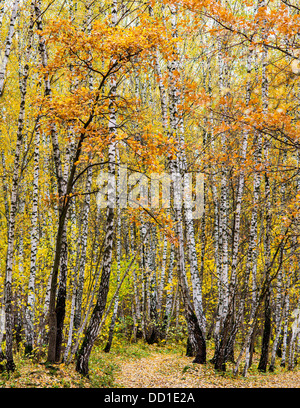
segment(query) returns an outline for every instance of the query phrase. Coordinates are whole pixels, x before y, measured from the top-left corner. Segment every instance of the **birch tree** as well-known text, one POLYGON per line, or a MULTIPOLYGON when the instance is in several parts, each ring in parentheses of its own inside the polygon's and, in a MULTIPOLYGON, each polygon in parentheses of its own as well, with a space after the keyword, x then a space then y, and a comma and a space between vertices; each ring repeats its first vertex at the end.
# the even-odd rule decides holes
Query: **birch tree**
POLYGON ((10 53, 14 34, 15 32, 15 25, 17 18, 20 1, 21 0, 15 0, 12 6, 12 9, 9 27, 5 43, 5 50, 3 58, 1 63, 0 74, 0 97, 3 93, 5 84, 5 76, 10 53))
MULTIPOLYGON (((30 54, 32 37, 33 17, 31 14, 31 19, 29 32, 30 32, 28 45, 26 54, 26 58, 22 74, 22 80, 20 86, 20 91, 21 95, 18 119, 18 123, 14 161, 14 165, 10 203, 10 209, 8 225, 8 241, 6 259, 5 290, 5 315, 6 337, 6 348, 7 370, 10 371, 14 371, 15 367, 13 356, 13 332, 12 297, 12 283, 13 253, 15 237, 15 225, 17 213, 18 195, 18 187, 20 176, 21 152, 23 137, 24 120, 26 104, 27 84, 29 73, 29 68, 28 61, 30 54)), ((15 6, 16 8, 19 2, 15 2, 15 6)), ((15 12, 18 10, 14 8, 15 12)))

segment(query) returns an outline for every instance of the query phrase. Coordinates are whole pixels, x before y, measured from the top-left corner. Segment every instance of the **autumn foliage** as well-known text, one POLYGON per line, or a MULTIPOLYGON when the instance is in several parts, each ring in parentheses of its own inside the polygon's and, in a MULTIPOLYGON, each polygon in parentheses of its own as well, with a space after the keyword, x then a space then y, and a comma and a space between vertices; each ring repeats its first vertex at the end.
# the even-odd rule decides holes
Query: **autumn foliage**
MULTIPOLYGON (((1 355, 8 371, 14 371, 14 352, 23 344, 25 351, 51 363, 77 361, 76 370, 87 377, 89 357, 96 342, 108 353, 116 333, 136 342, 139 338, 150 344, 166 342, 175 335, 187 341, 187 356, 192 356, 197 364, 212 363, 217 370, 226 370, 226 364, 232 361, 235 374, 242 373, 246 376, 255 352, 259 353, 258 367, 263 372, 280 364, 292 370, 296 361, 300 319, 299 304, 300 130, 299 111, 300 43, 300 9, 296 1, 242 1, 170 0, 141 3, 115 0, 108 2, 45 2, 41 0, 14 1, 1 6, 0 127, 1 152, 0 173, 0 283, 2 322, 0 329, 1 355), (189 198, 177 207, 175 182, 172 178, 170 207, 153 208, 150 200, 138 201, 138 205, 122 204, 117 194, 115 207, 99 208, 99 181, 105 172, 110 175, 107 184, 107 196, 121 180, 125 167, 127 176, 139 174, 150 198, 152 174, 180 174, 182 190, 186 187, 183 175, 193 175, 189 198), (201 217, 191 220, 197 189, 196 174, 203 174, 201 217), (214 349, 212 360, 207 359, 207 347, 214 349)), ((128 193, 142 183, 138 180, 129 187, 128 193)))

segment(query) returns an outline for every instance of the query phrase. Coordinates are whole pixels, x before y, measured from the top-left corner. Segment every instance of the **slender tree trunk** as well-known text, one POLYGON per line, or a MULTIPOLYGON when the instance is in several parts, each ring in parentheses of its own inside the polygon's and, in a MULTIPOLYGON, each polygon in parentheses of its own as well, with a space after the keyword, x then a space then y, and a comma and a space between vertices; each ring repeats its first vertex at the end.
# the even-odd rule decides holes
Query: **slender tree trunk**
POLYGON ((282 299, 282 270, 278 277, 277 288, 276 306, 275 311, 275 336, 272 347, 271 358, 270 364, 269 371, 273 372, 275 368, 275 360, 281 332, 281 328, 284 315, 285 305, 285 298, 282 299))
POLYGON ((268 362, 268 358, 269 344, 271 333, 271 318, 270 297, 270 289, 268 289, 265 299, 264 309, 265 307, 264 315, 264 328, 262 342, 261 356, 258 368, 261 371, 266 372, 268 362))
MULTIPOLYGON (((5 82, 5 77, 7 65, 8 62, 11 49, 12 41, 15 30, 15 26, 20 0, 15 0, 13 4, 9 28, 6 39, 5 46, 5 50, 2 62, 2 66, 0 68, 0 98, 3 93, 5 82)), ((4 10, 4 5, 3 8, 4 10)))
MULTIPOLYGON (((116 221, 117 227, 116 241, 117 263, 117 287, 120 282, 121 260, 121 216, 120 201, 120 197, 118 194, 117 199, 117 217, 116 221)), ((118 311, 119 305, 119 295, 118 293, 114 301, 114 307, 110 326, 109 331, 108 340, 104 349, 105 352, 109 352, 111 348, 112 344, 113 337, 115 325, 117 318, 118 311)), ((117 147, 116 152, 118 169, 117 188, 119 194, 121 190, 120 171, 120 162, 119 151, 117 147)))
POLYGON ((291 337, 289 347, 288 366, 288 370, 293 370, 295 362, 294 356, 295 354, 295 347, 297 339, 299 335, 300 329, 300 312, 299 308, 295 309, 293 314, 294 320, 292 324, 291 337))
MULTIPOLYGON (((84 202, 81 214, 81 228, 80 245, 79 272, 77 280, 76 278, 77 285, 75 303, 74 327, 76 331, 80 327, 81 321, 83 288, 84 286, 84 276, 86 260, 87 251, 88 231, 88 224, 90 208, 90 196, 92 181, 93 172, 92 171, 92 167, 87 168, 86 185, 85 189, 86 193, 84 202)), ((93 2, 87 3, 86 20, 85 24, 89 35, 91 33, 92 13, 92 6, 93 2)), ((94 90, 93 89, 93 77, 92 72, 88 72, 88 86, 90 91, 94 90)))
MULTIPOLYGON (((84 376, 88 376, 88 364, 91 351, 98 334, 98 329, 105 309, 108 292, 111 269, 114 232, 114 212, 113 203, 109 203, 106 220, 106 231, 104 248, 102 272, 97 300, 96 304, 93 311, 88 328, 87 328, 83 342, 78 355, 76 366, 76 370, 84 376)), ((110 145, 109 152, 109 175, 110 173, 113 177, 115 173, 114 167, 115 163, 115 141, 110 145)), ((108 184, 108 195, 111 195, 114 188, 111 181, 108 184)))
POLYGON ((71 304, 70 319, 68 335, 66 347, 64 352, 63 361, 67 361, 68 360, 68 356, 72 345, 73 333, 74 326, 75 306, 76 295, 77 279, 77 269, 75 265, 75 271, 72 276, 73 280, 72 291, 72 297, 71 304))
POLYGON ((60 361, 63 336, 63 329, 65 316, 66 300, 66 291, 68 263, 68 256, 67 233, 67 227, 65 221, 64 226, 62 233, 62 237, 60 259, 60 275, 58 291, 57 296, 55 309, 56 319, 56 329, 55 352, 55 361, 58 362, 60 361))
POLYGON ((2 151, 2 155, 1 155, 3 171, 2 179, 4 196, 5 214, 7 222, 8 225, 9 213, 9 199, 8 201, 9 194, 8 189, 7 176, 6 163, 4 153, 4 151, 2 151))
MULTIPOLYGON (((67 267, 66 263, 67 259, 67 244, 66 240, 67 236, 66 231, 65 222, 67 214, 67 206, 61 200, 66 191, 66 184, 63 175, 62 168, 61 155, 59 147, 57 132, 52 125, 51 131, 52 147, 53 149, 58 191, 60 199, 59 208, 59 223, 56 242, 55 257, 52 271, 50 295, 49 310, 49 333, 48 362, 56 362, 60 354, 60 345, 62 333, 62 328, 65 311, 65 286, 67 267), (57 305, 56 302, 56 294, 59 266, 61 266, 61 278, 57 305)), ((48 64, 48 60, 46 46, 44 38, 40 34, 39 39, 39 51, 43 67, 46 68, 48 64)), ((35 1, 36 22, 38 30, 42 31, 42 17, 40 0, 35 1)), ((46 74, 44 77, 45 96, 51 98, 51 87, 49 78, 46 74)))
MULTIPOLYGON (((271 197, 268 164, 269 166, 269 143, 268 139, 265 143, 265 154, 266 168, 264 176, 265 176, 266 213, 265 230, 265 240, 264 244, 265 256, 265 269, 269 270, 271 254, 270 244, 271 240, 271 197)), ((261 358, 258 367, 259 370, 265 372, 267 368, 269 348, 271 333, 271 321, 270 298, 271 294, 269 289, 265 298, 265 317, 264 330, 262 342, 261 358)), ((266 46, 264 44, 262 55, 262 94, 263 114, 266 114, 268 107, 268 81, 266 73, 266 69, 268 61, 267 60, 268 55, 266 46)), ((265 6, 265 0, 258 2, 261 7, 265 6)), ((263 38, 266 39, 265 33, 263 33, 263 38)))
POLYGON ((82 301, 84 281, 84 275, 86 260, 87 245, 88 235, 88 219, 90 208, 90 194, 92 182, 92 168, 90 167, 87 171, 87 176, 85 192, 89 193, 85 196, 84 206, 83 204, 81 222, 82 226, 81 228, 80 247, 79 270, 77 282, 76 298, 75 303, 76 306, 74 318, 74 327, 76 331, 79 327, 81 322, 82 305, 82 301))
MULTIPOLYGON (((5 290, 5 305, 6 327, 6 351, 7 367, 8 371, 14 371, 15 367, 13 356, 13 314, 12 301, 13 297, 12 292, 12 279, 13 257, 13 253, 15 233, 15 225, 17 212, 18 192, 18 186, 20 174, 20 159, 23 137, 23 133, 25 110, 25 106, 27 90, 27 83, 29 72, 28 60, 31 47, 31 39, 29 36, 29 43, 27 48, 25 66, 24 64, 20 89, 21 97, 18 121, 17 136, 14 161, 14 166, 12 182, 9 219, 8 228, 8 237, 6 261, 5 290)), ((32 29, 32 19, 31 21, 31 31, 32 29)))
POLYGON ((167 286, 168 288, 166 294, 166 301, 164 313, 163 324, 163 331, 162 329, 163 335, 161 337, 166 338, 168 331, 172 314, 172 306, 174 298, 173 293, 172 283, 173 279, 173 273, 175 261, 175 250, 173 242, 171 245, 170 252, 169 268, 168 273, 168 277, 167 286))
POLYGON ((145 239, 146 233, 147 228, 144 221, 140 229, 141 241, 144 243, 141 247, 140 260, 140 265, 142 276, 142 285, 141 289, 142 293, 141 306, 142 321, 141 322, 142 328, 143 338, 146 339, 146 331, 147 319, 149 315, 149 308, 147 302, 148 301, 147 290, 148 276, 147 278, 148 268, 148 258, 146 255, 146 249, 149 238, 145 239))
MULTIPOLYGON (((81 336, 84 331, 86 327, 88 318, 92 309, 94 299, 100 276, 101 268, 97 267, 99 266, 99 260, 96 267, 96 272, 95 281, 92 292, 86 306, 85 311, 85 316, 83 321, 80 327, 77 332, 77 336, 76 341, 66 362, 68 363, 72 360, 73 356, 77 353, 80 341, 81 341, 81 336)), ((100 260, 101 254, 101 250, 100 253, 99 258, 100 260)))
MULTIPOLYGON (((110 107, 108 129, 112 140, 109 146, 108 157, 109 161, 108 170, 110 177, 108 181, 107 190, 108 196, 106 222, 106 229, 103 259, 102 272, 99 290, 96 304, 93 311, 88 328, 87 328, 83 342, 79 352, 76 364, 76 371, 85 376, 89 374, 88 364, 91 351, 98 334, 99 327, 105 309, 109 287, 109 283, 111 271, 112 257, 114 234, 114 220, 115 216, 114 212, 115 198, 115 170, 116 148, 115 134, 116 128, 116 109, 115 105, 116 87, 116 79, 114 74, 111 79, 110 107)), ((117 25, 117 1, 113 0, 112 7, 112 26, 117 25)))
MULTIPOLYGON (((192 349, 196 356, 195 361, 203 363, 206 359, 205 332, 205 320, 202 308, 202 294, 199 275, 197 259, 195 249, 193 222, 190 212, 190 202, 185 199, 185 209, 188 214, 185 219, 188 239, 188 243, 193 293, 194 313, 192 309, 187 291, 189 290, 187 284, 185 286, 186 276, 185 257, 183 235, 183 225, 184 220, 182 216, 182 183, 181 176, 182 170, 186 169, 186 158, 182 148, 177 156, 176 160, 170 161, 170 167, 173 179, 174 195, 175 219, 177 227, 177 235, 179 242, 179 247, 177 253, 178 268, 180 280, 182 281, 183 298, 185 299, 185 310, 187 322, 189 329, 189 338, 192 349), (195 324, 194 314, 198 321, 198 325, 195 324)), ((179 146, 183 146, 184 139, 183 120, 182 113, 180 109, 181 98, 179 90, 179 85, 177 76, 180 71, 178 56, 178 50, 174 49, 174 57, 169 65, 170 85, 169 109, 170 111, 170 126, 172 133, 177 136, 177 142, 179 146)), ((170 6, 171 16, 172 36, 175 40, 178 36, 177 29, 177 8, 173 5, 170 6)))
MULTIPOLYGON (((213 360, 215 363, 215 369, 220 370, 225 370, 225 360, 227 337, 230 329, 226 326, 231 324, 232 318, 228 314, 233 312, 233 304, 229 311, 229 261, 228 238, 228 231, 229 197, 228 186, 229 180, 227 164, 223 163, 221 170, 220 203, 219 204, 218 239, 218 247, 220 254, 220 262, 218 279, 219 295, 219 299, 217 311, 215 335, 215 340, 216 346, 213 360)), ((224 88, 228 88, 227 67, 225 59, 225 40, 219 37, 218 44, 218 61, 219 77, 218 84, 221 93, 224 88)), ((222 150, 227 154, 227 144, 225 134, 226 133, 222 132, 221 139, 222 150)), ((221 114, 226 114, 227 109, 225 105, 221 105, 221 114)), ((226 115, 224 121, 227 122, 226 115)), ((234 278, 234 273, 232 277, 234 278)))
POLYGON ((167 254, 168 242, 166 236, 164 236, 163 245, 162 264, 161 270, 160 281, 158 291, 158 312, 160 315, 162 310, 163 292, 165 281, 165 274, 166 270, 167 254))
POLYGON ((282 350, 281 364, 279 364, 283 367, 285 367, 286 363, 287 342, 288 334, 288 330, 289 310, 289 293, 287 293, 287 295, 284 310, 284 318, 283 331, 282 350))
POLYGON ((31 237, 31 248, 30 273, 28 287, 28 294, 26 312, 26 327, 25 334, 26 332, 25 353, 27 354, 31 354, 34 346, 34 322, 35 300, 35 287, 36 265, 36 259, 37 255, 39 234, 38 229, 38 208, 39 186, 39 151, 40 133, 39 128, 36 128, 34 159, 34 171, 33 184, 32 205, 31 226, 32 224, 31 237))
MULTIPOLYGON (((235 304, 235 297, 237 281, 237 266, 239 246, 240 229, 241 219, 241 209, 245 178, 244 169, 244 163, 246 159, 248 140, 248 130, 245 130, 241 148, 241 170, 238 179, 238 183, 236 197, 236 205, 233 230, 233 245, 230 282, 228 286, 228 300, 227 313, 220 334, 220 341, 215 358, 215 368, 221 370, 225 370, 226 364, 226 360, 230 358, 233 360, 233 353, 235 337, 243 317, 246 291, 249 278, 249 269, 246 269, 244 290, 236 316, 234 318, 235 304)), ((250 99, 250 81, 248 81, 246 89, 246 103, 248 106, 250 99)), ((247 60, 247 71, 249 75, 251 71, 251 53, 249 52, 247 60)), ((221 281, 221 285, 224 285, 224 277, 221 281)), ((226 241, 227 237, 223 237, 222 242, 226 241)), ((228 257, 225 252, 225 262, 228 257)), ((222 318, 219 318, 221 324, 222 318)), ((226 197, 224 197, 225 201, 226 203, 226 197)))
MULTIPOLYGON (((134 296, 134 306, 137 319, 137 324, 140 324, 141 320, 141 309, 140 294, 138 282, 138 277, 134 268, 133 272, 133 276, 134 296)), ((134 228, 133 224, 130 224, 130 231, 131 249, 131 253, 132 255, 135 251, 135 247, 134 238, 135 240, 134 228)))
POLYGON ((149 237, 149 246, 148 259, 147 263, 149 270, 149 290, 148 294, 149 302, 149 318, 147 323, 146 332, 146 340, 148 344, 158 343, 160 339, 160 332, 158 326, 158 299, 157 288, 156 265, 155 261, 156 251, 156 234, 155 227, 151 227, 152 232, 149 237))
MULTIPOLYGON (((67 220, 70 214, 71 213, 67 210, 66 214, 66 218, 63 229, 62 234, 61 248, 59 264, 60 272, 59 285, 58 289, 55 309, 56 319, 56 329, 55 352, 55 361, 59 363, 61 356, 62 345, 63 339, 63 331, 65 315, 66 303, 67 283, 68 261, 68 251, 67 228, 67 220)), ((74 144, 72 138, 66 149, 64 168, 63 171, 63 194, 66 194, 69 172, 70 168, 70 164, 73 160, 74 151, 74 144)), ((72 136, 72 130, 71 132, 71 138, 72 136)))
MULTIPOLYGON (((286 242, 286 235, 289 229, 289 226, 286 230, 282 239, 278 245, 275 251, 271 262, 270 263, 269 268, 266 272, 263 282, 261 286, 260 292, 255 305, 255 309, 253 312, 253 317, 250 322, 249 327, 238 357, 233 371, 235 376, 238 372, 239 367, 244 351, 249 347, 252 335, 254 330, 257 323, 258 312, 262 302, 267 297, 270 290, 271 281, 275 279, 282 265, 282 259, 283 247, 286 242), (270 273, 273 266, 277 258, 278 254, 280 254, 279 265, 276 273, 271 277, 270 273)), ((265 307, 265 311, 269 312, 269 309, 265 307)), ((243 373, 246 377, 247 370, 243 373)), ((266 320, 268 322, 268 315, 266 320)))

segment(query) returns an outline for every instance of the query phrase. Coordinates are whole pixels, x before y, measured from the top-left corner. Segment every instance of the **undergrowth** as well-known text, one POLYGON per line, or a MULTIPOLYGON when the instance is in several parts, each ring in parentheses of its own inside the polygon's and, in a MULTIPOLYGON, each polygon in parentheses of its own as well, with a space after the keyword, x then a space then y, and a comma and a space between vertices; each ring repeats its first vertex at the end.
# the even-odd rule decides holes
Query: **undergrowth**
MULTIPOLYGON (((300 372, 297 364, 293 373, 285 368, 280 366, 280 362, 278 359, 274 372, 261 373, 257 368, 258 364, 259 353, 255 353, 253 363, 248 372, 248 377, 244 378, 241 374, 234 376, 232 372, 233 363, 228 362, 226 372, 217 372, 211 360, 213 356, 214 348, 208 341, 207 356, 207 363, 204 365, 192 364, 192 358, 186 358, 186 346, 184 341, 173 339, 157 344, 150 345, 141 340, 131 343, 120 337, 116 337, 109 354, 103 351, 105 343, 100 341, 93 349, 89 364, 89 379, 82 377, 75 370, 75 362, 67 365, 63 364, 45 364, 45 356, 39 360, 34 356, 24 357, 24 350, 20 349, 15 356, 16 370, 12 373, 8 373, 2 364, 2 371, 0 375, 0 388, 111 388, 123 388, 122 368, 126 367, 126 362, 133 363, 138 367, 140 359, 152 360, 153 356, 162 355, 161 361, 165 360, 164 355, 169 355, 170 366, 161 365, 157 369, 159 374, 165 370, 164 375, 168 376, 180 374, 183 381, 187 380, 196 387, 200 378, 205 382, 217 387, 263 386, 267 383, 280 384, 284 387, 289 387, 289 381, 297 381, 292 377, 294 373, 300 372)), ((147 360, 140 364, 147 364, 147 360)))

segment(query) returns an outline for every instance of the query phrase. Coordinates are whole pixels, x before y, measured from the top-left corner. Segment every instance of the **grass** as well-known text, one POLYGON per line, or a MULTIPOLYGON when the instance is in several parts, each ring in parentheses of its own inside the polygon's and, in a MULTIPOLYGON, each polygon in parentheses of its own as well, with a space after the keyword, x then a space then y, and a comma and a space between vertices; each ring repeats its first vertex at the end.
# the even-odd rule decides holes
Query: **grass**
POLYGON ((35 359, 31 357, 24 357, 24 352, 20 351, 15 354, 15 359, 14 359, 16 367, 14 372, 10 373, 5 371, 0 374, 0 388, 85 388, 90 387, 90 382, 75 372, 73 363, 67 366, 63 364, 57 364, 53 365, 35 361, 35 359))
POLYGON ((137 343, 129 343, 121 339, 116 339, 109 353, 104 353, 103 351, 104 345, 102 344, 95 347, 91 355, 89 366, 91 386, 94 387, 106 388, 111 387, 120 387, 120 385, 115 382, 115 374, 119 372, 124 361, 133 361, 149 357, 154 353, 169 354, 169 353, 173 354, 182 353, 183 349, 181 344, 175 343, 166 344, 163 342, 159 345, 149 345, 142 341, 138 341, 137 343))

